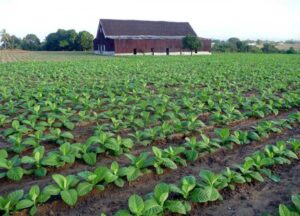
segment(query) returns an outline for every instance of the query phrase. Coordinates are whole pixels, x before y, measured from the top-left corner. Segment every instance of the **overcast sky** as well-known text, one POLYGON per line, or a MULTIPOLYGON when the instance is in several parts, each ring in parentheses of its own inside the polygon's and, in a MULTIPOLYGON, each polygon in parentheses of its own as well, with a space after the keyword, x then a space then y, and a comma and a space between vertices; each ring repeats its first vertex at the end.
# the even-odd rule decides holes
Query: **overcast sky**
POLYGON ((188 21, 192 26, 199 36, 220 39, 226 39, 233 36, 243 39, 265 39, 278 40, 295 39, 300 40, 300 0, 0 0, 0 29, 5 28, 8 33, 23 37, 28 33, 34 33, 43 40, 48 33, 55 32, 58 28, 69 29, 74 29, 77 31, 86 30, 95 35, 100 18, 123 19, 161 20, 170 21, 188 21))

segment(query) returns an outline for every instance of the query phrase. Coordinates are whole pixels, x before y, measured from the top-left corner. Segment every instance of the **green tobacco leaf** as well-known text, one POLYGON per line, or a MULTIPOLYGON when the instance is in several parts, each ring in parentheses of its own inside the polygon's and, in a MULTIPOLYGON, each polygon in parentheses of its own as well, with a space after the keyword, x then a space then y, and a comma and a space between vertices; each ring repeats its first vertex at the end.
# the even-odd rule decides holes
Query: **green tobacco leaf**
POLYGON ((163 208, 153 199, 150 199, 145 201, 144 206, 145 206, 143 211, 143 215, 147 216, 158 215, 158 214, 163 212, 163 208))
POLYGON ((124 139, 122 142, 125 147, 129 149, 131 149, 133 146, 133 141, 131 139, 127 138, 128 139, 124 139))
POLYGON ((260 182, 264 182, 264 179, 259 172, 253 172, 250 174, 252 178, 260 182))
POLYGON ((96 164, 97 158, 97 154, 92 152, 90 153, 86 153, 83 155, 83 159, 88 165, 92 166, 96 164))
POLYGON ((105 178, 104 178, 106 183, 110 183, 113 182, 118 179, 118 176, 113 174, 111 171, 107 171, 109 172, 106 172, 105 178))
POLYGON ((292 212, 287 208, 288 207, 283 204, 280 204, 279 207, 279 216, 292 216, 292 212))
POLYGON ((47 169, 43 167, 41 167, 39 168, 34 171, 35 175, 39 177, 46 176, 47 172, 47 169))
POLYGON ((24 199, 24 200, 19 201, 16 206, 16 209, 19 210, 20 210, 31 207, 34 203, 33 202, 33 201, 28 199, 24 199))
POLYGON ((9 169, 8 163, 7 159, 3 158, 0 158, 0 168, 9 169))
POLYGON ((275 182, 279 182, 280 180, 280 176, 275 174, 269 169, 261 169, 261 172, 264 174, 273 181, 275 182))
POLYGON ((208 186, 207 187, 201 188, 197 188, 193 190, 190 197, 193 202, 205 203, 206 202, 210 201, 214 201, 220 198, 221 198, 221 196, 218 191, 218 190, 212 187, 208 186))
POLYGON ((156 157, 161 158, 162 156, 162 151, 158 148, 154 146, 153 145, 152 150, 156 157))
MULTIPOLYGON (((37 199, 37 202, 40 203, 44 203, 48 201, 51 197, 51 195, 47 193, 46 194, 43 190, 43 192, 41 192, 37 199)), ((59 192, 58 193, 59 195, 59 192)))
POLYGON ((71 189, 69 190, 65 190, 60 192, 61 197, 65 203, 69 205, 69 206, 73 206, 75 205, 77 201, 78 195, 77 191, 75 189, 71 189))
POLYGON ((292 201, 295 206, 300 213, 300 195, 293 195, 292 197, 292 201))
POLYGON ((167 199, 168 198, 170 189, 168 184, 162 183, 161 183, 157 185, 156 186, 154 190, 154 195, 155 199, 159 202, 160 205, 164 205, 163 204, 167 199))
POLYGON ((34 206, 30 209, 29 214, 31 216, 32 216, 36 215, 37 211, 37 207, 35 206, 34 206))
POLYGON ((109 141, 104 144, 105 148, 109 149, 115 152, 118 152, 120 150, 120 146, 119 145, 116 141, 117 140, 111 139, 109 141))
POLYGON ((32 186, 29 192, 29 195, 32 200, 36 200, 36 199, 40 194, 40 189, 38 185, 33 185, 35 186, 32 186))
POLYGON ((115 185, 119 187, 123 187, 125 183, 123 179, 118 178, 118 179, 114 181, 115 185))
POLYGON ((50 185, 46 186, 43 190, 43 193, 48 194, 54 196, 59 194, 61 190, 60 189, 57 185, 50 185))
POLYGON ((141 214, 144 208, 144 203, 143 199, 139 196, 137 195, 134 195, 130 196, 130 197, 128 201, 128 205, 131 212, 138 215, 142 215, 141 214))
POLYGON ((60 135, 63 137, 69 139, 74 139, 74 137, 72 133, 68 132, 64 132, 60 135))
POLYGON ((6 150, 5 149, 1 149, 0 152, 0 158, 4 158, 3 159, 8 157, 8 154, 6 150))
POLYGON ((168 168, 173 169, 177 169, 177 165, 171 160, 172 159, 166 158, 161 159, 163 160, 163 165, 168 168))
POLYGON ((165 204, 165 208, 169 210, 170 212, 175 213, 184 214, 184 216, 187 212, 186 207, 183 203, 182 201, 178 201, 168 200, 165 204))
POLYGON ((255 140, 256 141, 260 140, 260 139, 259 135, 255 132, 252 132, 252 131, 248 133, 248 136, 250 140, 255 140))
POLYGON ((7 173, 7 177, 12 180, 15 181, 20 181, 22 178, 24 173, 22 168, 21 167, 18 167, 10 169, 7 173))
POLYGON ((188 161, 193 161, 197 160, 197 159, 199 155, 199 153, 195 150, 189 150, 184 153, 188 161))
POLYGON ((66 189, 66 183, 67 185, 66 179, 63 175, 57 174, 53 174, 52 177, 53 179, 61 189, 66 189))
POLYGON ((119 165, 115 160, 114 162, 112 162, 111 166, 111 170, 114 174, 118 174, 117 173, 119 169, 119 165))
POLYGON ((74 123, 73 123, 69 121, 67 122, 65 122, 63 123, 66 128, 70 130, 73 130, 75 126, 74 123))
POLYGON ((24 195, 24 191, 22 190, 17 190, 15 191, 10 193, 7 197, 10 201, 10 203, 12 206, 17 204, 19 201, 24 195))
POLYGON ((77 186, 77 188, 78 196, 83 196, 87 194, 93 190, 93 185, 87 182, 83 182, 81 183, 77 186))
POLYGON ((125 170, 127 170, 127 180, 129 181, 133 181, 139 177, 141 175, 141 171, 138 169, 134 167, 129 167, 125 170))

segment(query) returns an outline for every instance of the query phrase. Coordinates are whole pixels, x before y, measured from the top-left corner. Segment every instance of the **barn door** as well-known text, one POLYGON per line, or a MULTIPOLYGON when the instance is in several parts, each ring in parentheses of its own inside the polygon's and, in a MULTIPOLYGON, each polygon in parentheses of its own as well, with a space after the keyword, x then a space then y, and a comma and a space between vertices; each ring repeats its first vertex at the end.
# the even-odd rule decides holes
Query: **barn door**
POLYGON ((166 55, 169 55, 169 48, 166 48, 166 55))

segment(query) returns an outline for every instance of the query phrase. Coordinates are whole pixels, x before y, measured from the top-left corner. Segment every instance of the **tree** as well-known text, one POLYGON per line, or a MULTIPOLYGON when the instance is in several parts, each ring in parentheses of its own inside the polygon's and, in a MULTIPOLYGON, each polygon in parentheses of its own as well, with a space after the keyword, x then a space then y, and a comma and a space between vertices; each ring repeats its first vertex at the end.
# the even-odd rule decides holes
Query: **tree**
POLYGON ((229 38, 227 41, 228 46, 231 52, 235 52, 239 51, 238 46, 241 47, 242 45, 240 39, 235 37, 231 37, 233 38, 229 38))
POLYGON ((199 50, 200 49, 202 45, 200 39, 196 36, 190 35, 185 36, 182 40, 183 48, 185 49, 189 49, 191 52, 191 56, 194 50, 195 52, 199 50))
POLYGON ((77 34, 75 30, 70 30, 58 29, 58 31, 54 33, 50 33, 46 38, 45 45, 46 50, 54 51, 69 50, 67 51, 76 50, 76 46, 75 41, 77 37, 77 34))
POLYGON ((76 50, 84 51, 92 49, 93 45, 93 41, 94 37, 93 35, 86 31, 83 31, 79 32, 76 38, 76 43, 75 41, 76 46, 76 50))
POLYGON ((288 54, 297 54, 297 51, 292 47, 291 47, 285 52, 288 54))
POLYGON ((278 53, 279 51, 275 46, 274 44, 268 43, 264 43, 263 46, 262 51, 265 53, 278 53))
POLYGON ((21 49, 21 42, 22 40, 16 36, 14 35, 12 35, 9 37, 8 46, 7 48, 12 49, 21 49))
POLYGON ((36 35, 32 34, 29 34, 25 36, 22 41, 22 49, 27 50, 39 50, 41 44, 39 39, 36 35))
POLYGON ((58 51, 60 49, 59 45, 59 41, 57 33, 51 33, 46 37, 44 47, 46 50, 53 51, 58 51))
POLYGON ((7 33, 5 29, 4 28, 1 32, 1 40, 0 42, 2 43, 2 47, 5 49, 9 48, 10 39, 10 35, 7 33))

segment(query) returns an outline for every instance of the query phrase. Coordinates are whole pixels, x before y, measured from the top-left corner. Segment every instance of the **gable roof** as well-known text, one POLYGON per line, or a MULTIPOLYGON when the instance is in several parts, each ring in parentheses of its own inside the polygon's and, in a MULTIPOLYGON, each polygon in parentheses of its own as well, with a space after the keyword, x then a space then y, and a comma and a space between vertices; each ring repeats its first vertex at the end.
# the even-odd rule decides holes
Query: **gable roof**
POLYGON ((99 23, 102 27, 103 32, 105 37, 112 38, 151 38, 155 37, 162 38, 181 38, 187 35, 192 35, 197 36, 195 32, 192 28, 188 22, 177 22, 155 21, 129 20, 122 20, 104 19, 100 19, 100 23, 99 23))

